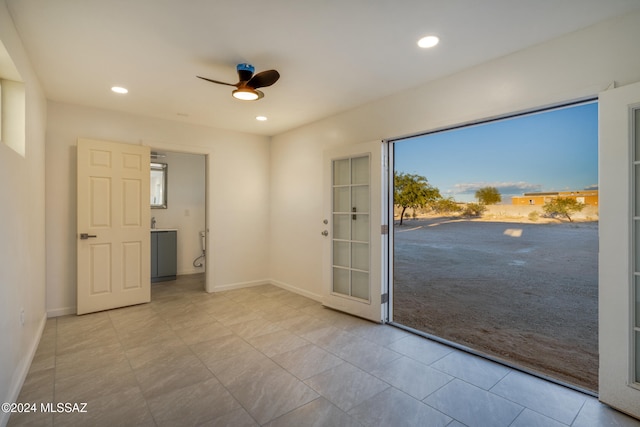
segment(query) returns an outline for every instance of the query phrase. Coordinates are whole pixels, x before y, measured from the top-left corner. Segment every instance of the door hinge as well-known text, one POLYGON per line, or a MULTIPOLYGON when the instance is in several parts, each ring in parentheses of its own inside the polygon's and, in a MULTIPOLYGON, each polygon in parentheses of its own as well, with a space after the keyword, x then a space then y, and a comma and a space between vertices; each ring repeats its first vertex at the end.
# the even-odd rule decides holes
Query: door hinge
POLYGON ((389 226, 387 225, 381 225, 381 233, 382 235, 386 235, 389 234, 389 226))
POLYGON ((385 304, 388 303, 389 299, 389 294, 387 293, 381 295, 381 304, 385 304))

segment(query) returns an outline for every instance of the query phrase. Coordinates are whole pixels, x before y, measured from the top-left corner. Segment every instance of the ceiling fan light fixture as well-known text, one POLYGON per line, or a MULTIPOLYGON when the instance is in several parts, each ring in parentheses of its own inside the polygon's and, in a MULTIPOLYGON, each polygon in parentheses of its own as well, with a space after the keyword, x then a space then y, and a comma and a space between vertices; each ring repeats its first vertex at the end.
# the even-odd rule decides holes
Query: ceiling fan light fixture
POLYGON ((232 92, 232 96, 237 99, 242 100, 249 101, 256 100, 261 98, 261 92, 254 89, 243 87, 245 88, 238 88, 232 92))

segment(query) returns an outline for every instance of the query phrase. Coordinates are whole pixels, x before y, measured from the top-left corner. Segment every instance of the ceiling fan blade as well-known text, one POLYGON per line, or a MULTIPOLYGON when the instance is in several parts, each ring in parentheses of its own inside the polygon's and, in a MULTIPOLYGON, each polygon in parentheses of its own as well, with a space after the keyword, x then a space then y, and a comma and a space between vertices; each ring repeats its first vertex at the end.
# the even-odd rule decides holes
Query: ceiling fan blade
POLYGON ((213 83, 237 87, 237 84, 233 84, 220 81, 214 80, 207 78, 199 76, 195 76, 199 78, 213 83))
POLYGON ((275 70, 267 70, 256 74, 247 82, 247 86, 254 88, 267 87, 272 85, 277 82, 281 75, 275 70))

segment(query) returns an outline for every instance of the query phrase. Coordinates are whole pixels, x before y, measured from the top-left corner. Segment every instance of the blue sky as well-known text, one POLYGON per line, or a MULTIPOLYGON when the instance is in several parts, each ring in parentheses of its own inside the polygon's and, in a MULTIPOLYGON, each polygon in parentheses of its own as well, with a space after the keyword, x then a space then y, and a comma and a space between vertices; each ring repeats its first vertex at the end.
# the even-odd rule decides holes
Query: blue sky
POLYGON ((475 190, 487 186, 497 187, 502 195, 503 203, 510 204, 512 195, 521 195, 526 192, 536 192, 597 189, 598 175, 598 117, 597 103, 593 102, 489 123, 402 140, 394 143, 395 171, 422 175, 446 197, 451 196, 457 201, 474 201, 475 190))

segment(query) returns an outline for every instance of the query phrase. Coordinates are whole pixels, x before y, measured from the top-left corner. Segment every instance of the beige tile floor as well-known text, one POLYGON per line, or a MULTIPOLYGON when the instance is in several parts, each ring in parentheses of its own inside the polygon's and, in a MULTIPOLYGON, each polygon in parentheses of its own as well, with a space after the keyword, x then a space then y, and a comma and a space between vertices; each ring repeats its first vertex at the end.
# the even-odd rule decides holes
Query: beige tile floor
POLYGON ((271 285, 260 286, 214 294, 203 293, 203 275, 184 276, 175 281, 152 285, 152 303, 93 314, 49 319, 18 402, 86 403, 86 413, 58 413, 14 414, 9 420, 9 426, 309 426, 573 426, 640 426, 640 422, 612 410, 585 395, 385 325, 378 325, 327 309, 316 302, 271 285))

